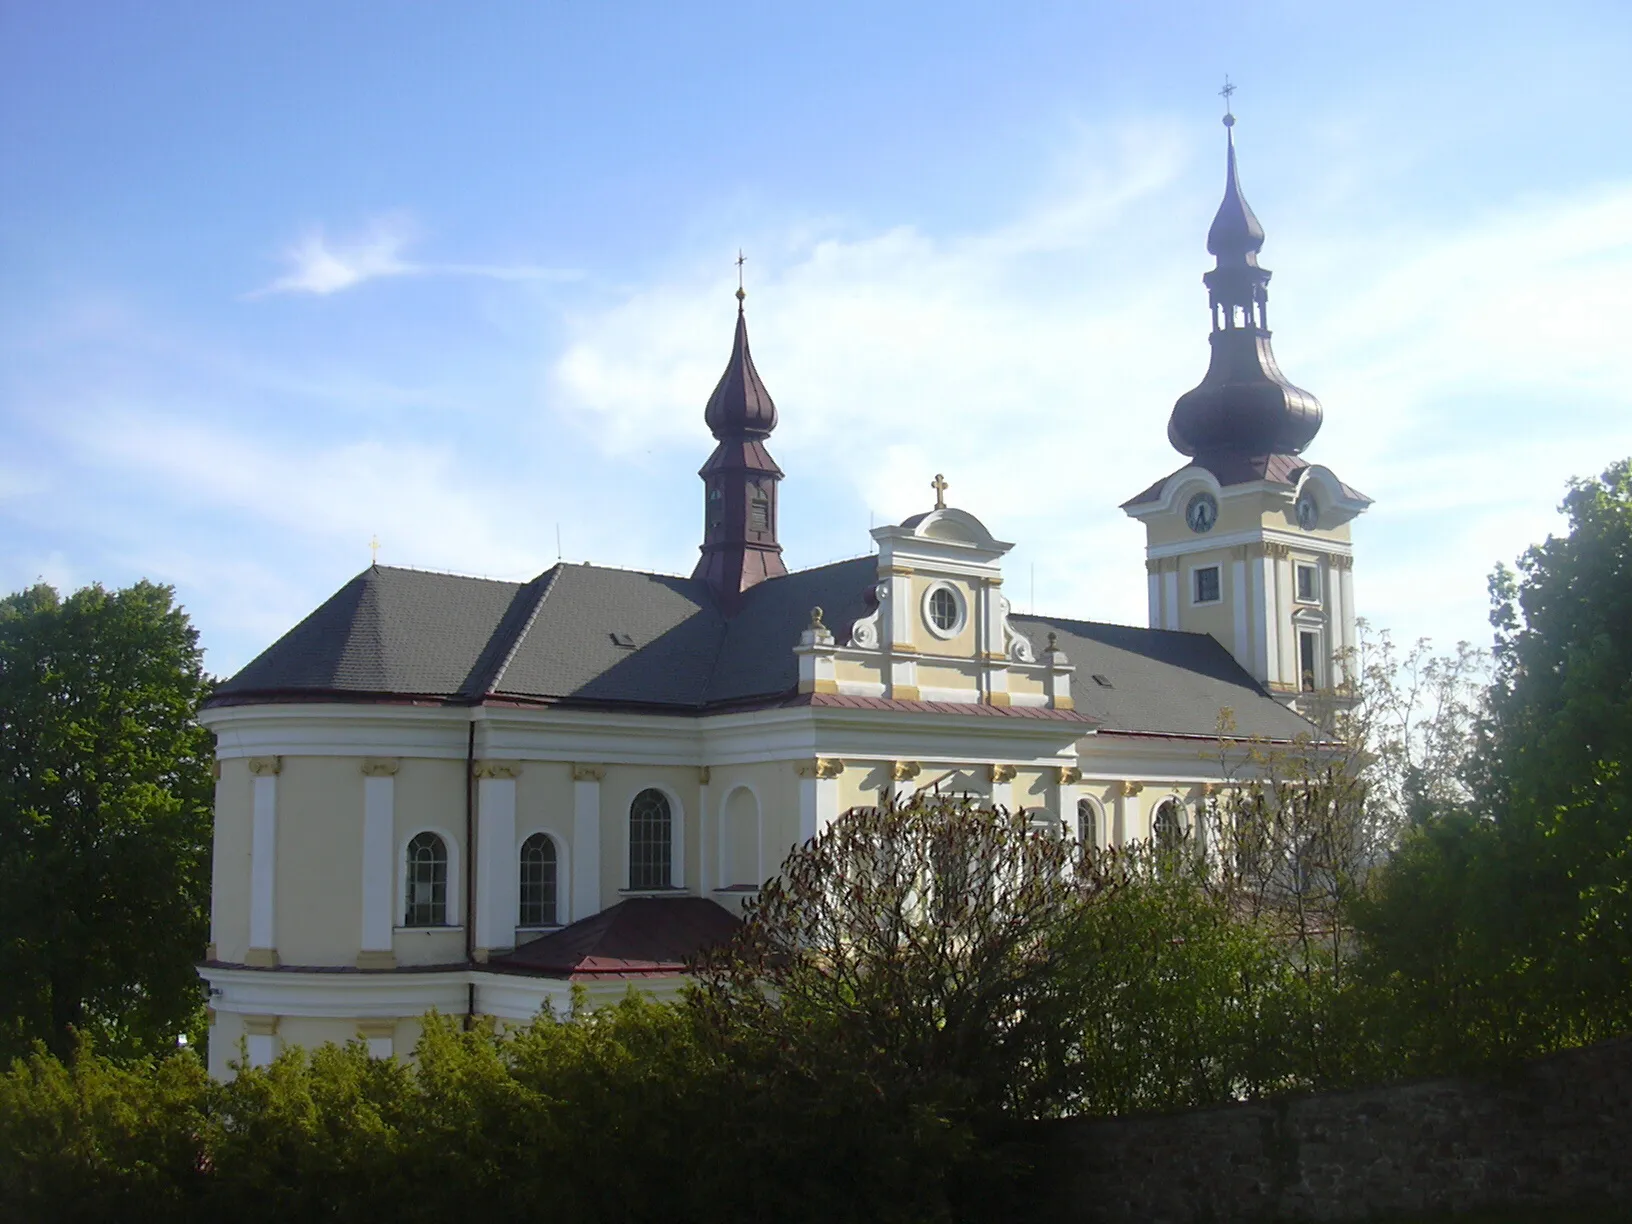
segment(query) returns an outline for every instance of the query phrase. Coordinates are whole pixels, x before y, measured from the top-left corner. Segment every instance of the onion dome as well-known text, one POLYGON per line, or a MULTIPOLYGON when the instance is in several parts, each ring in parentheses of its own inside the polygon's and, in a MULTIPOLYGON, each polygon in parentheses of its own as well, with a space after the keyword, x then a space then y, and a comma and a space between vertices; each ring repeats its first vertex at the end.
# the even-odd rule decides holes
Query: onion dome
POLYGON ((1324 417, 1317 397, 1289 382, 1276 364, 1267 323, 1267 284, 1272 274, 1256 262, 1266 235, 1241 192, 1233 142, 1233 116, 1225 115, 1228 136, 1226 192, 1208 234, 1207 250, 1216 257, 1216 267, 1204 275, 1212 309, 1211 362, 1203 381, 1176 401, 1168 426, 1169 441, 1180 453, 1204 460, 1212 456, 1298 454, 1315 438, 1324 417))
POLYGON ((738 288, 739 310, 732 352, 728 364, 706 406, 705 422, 717 440, 743 435, 763 438, 773 431, 777 423, 776 408, 754 365, 750 351, 743 306, 744 292, 738 288))

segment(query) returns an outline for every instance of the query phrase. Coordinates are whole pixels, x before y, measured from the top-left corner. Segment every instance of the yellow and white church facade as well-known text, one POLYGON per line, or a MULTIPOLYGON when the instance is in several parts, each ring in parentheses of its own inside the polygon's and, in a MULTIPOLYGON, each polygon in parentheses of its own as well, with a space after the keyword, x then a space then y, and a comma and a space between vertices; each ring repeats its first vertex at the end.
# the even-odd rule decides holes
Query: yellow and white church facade
POLYGON ((1014 612, 1004 594, 1004 544, 977 518, 945 502, 938 477, 933 509, 872 532, 876 552, 819 568, 788 571, 778 541, 780 471, 766 447, 778 414, 751 359, 741 300, 730 361, 704 412, 717 445, 705 464, 702 558, 688 577, 561 563, 520 584, 378 566, 365 570, 217 690, 201 716, 218 740, 211 945, 200 970, 211 996, 211 1072, 223 1076, 242 1047, 259 1064, 285 1046, 362 1039, 380 1056, 407 1053, 428 1010, 522 1021, 584 989, 592 1003, 638 989, 676 990, 689 955, 731 933, 741 906, 791 849, 849 808, 938 787, 1027 812, 1066 835, 1112 845, 1191 823, 1223 771, 1216 748, 1221 717, 1241 736, 1289 742, 1314 732, 1297 708, 1306 691, 1342 687, 1342 664, 1355 642, 1350 521, 1370 503, 1327 469, 1300 458, 1322 420, 1318 401, 1283 378, 1270 351, 1262 229, 1241 195, 1231 140, 1224 199, 1209 234, 1212 359, 1205 379, 1176 403, 1168 435, 1187 462, 1123 506, 1147 530, 1148 627, 1014 612))

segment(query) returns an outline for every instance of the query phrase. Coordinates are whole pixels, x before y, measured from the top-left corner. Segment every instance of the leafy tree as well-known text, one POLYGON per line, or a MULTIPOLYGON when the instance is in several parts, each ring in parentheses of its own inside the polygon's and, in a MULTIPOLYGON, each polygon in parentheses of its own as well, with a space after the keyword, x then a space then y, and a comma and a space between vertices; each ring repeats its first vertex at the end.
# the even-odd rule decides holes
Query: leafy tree
POLYGON ((1381 1030, 1393 1063, 1414 1071, 1509 1058, 1632 1030, 1632 632, 1632 462, 1622 462, 1595 480, 1573 481, 1563 505, 1570 530, 1526 551, 1514 572, 1499 566, 1491 581, 1496 672, 1465 772, 1466 800, 1431 803, 1380 880, 1375 896, 1357 910, 1366 947, 1363 974, 1384 1004, 1381 1030))
POLYGON ((102 1048, 127 1055, 164 1049, 198 1020, 202 999, 193 965, 201 958, 207 933, 212 783, 210 737, 193 719, 208 690, 195 631, 169 588, 142 581, 120 592, 89 586, 64 599, 44 584, 0 600, 0 1057, 23 1052, 38 1038, 62 1055, 72 1048, 74 1030, 95 1034, 102 1048))

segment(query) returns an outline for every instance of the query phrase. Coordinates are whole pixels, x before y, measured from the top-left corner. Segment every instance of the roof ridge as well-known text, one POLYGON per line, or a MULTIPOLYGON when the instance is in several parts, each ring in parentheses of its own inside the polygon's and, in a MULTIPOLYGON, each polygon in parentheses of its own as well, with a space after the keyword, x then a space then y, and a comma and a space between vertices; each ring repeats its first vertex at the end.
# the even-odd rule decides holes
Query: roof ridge
POLYGON ((484 698, 489 692, 496 691, 505 672, 536 621, 543 604, 559 579, 566 566, 566 562, 559 562, 533 580, 535 584, 547 578, 525 622, 516 634, 504 656, 479 695, 484 698))

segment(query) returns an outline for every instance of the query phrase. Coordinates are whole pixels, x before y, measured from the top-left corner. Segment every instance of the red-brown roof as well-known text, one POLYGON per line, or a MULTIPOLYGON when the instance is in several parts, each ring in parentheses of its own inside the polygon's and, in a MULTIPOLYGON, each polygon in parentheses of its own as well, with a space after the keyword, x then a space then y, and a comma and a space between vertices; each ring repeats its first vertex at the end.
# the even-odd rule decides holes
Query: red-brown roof
POLYGON ((630 897, 599 913, 544 936, 488 962, 488 969, 551 977, 594 978, 613 976, 663 976, 681 973, 703 950, 728 942, 741 924, 737 918, 710 899, 684 895, 671 897, 630 897))

